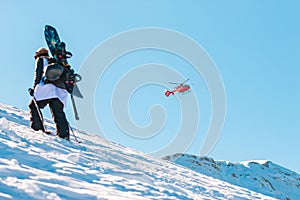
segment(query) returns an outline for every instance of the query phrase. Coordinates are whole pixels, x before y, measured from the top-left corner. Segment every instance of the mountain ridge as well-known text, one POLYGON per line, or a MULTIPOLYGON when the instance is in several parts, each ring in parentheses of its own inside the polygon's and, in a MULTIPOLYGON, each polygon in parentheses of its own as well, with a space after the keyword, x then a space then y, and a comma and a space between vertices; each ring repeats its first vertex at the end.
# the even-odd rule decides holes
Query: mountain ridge
POLYGON ((198 172, 235 185, 251 189, 252 190, 275 198, 284 199, 300 199, 300 174, 267 160, 254 160, 238 162, 220 161, 216 161, 212 158, 208 157, 199 157, 194 155, 177 153, 179 154, 176 154, 164 157, 163 159, 171 161, 179 165, 189 168, 198 172))

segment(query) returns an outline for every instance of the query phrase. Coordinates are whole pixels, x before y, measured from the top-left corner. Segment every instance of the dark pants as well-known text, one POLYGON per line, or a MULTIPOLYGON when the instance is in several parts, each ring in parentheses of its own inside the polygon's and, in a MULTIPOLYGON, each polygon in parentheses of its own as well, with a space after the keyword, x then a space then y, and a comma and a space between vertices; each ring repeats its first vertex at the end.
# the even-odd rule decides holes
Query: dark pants
MULTIPOLYGON (((49 99, 45 100, 37 101, 36 102, 39 108, 42 109, 47 105, 49 105, 52 115, 53 118, 56 125, 56 132, 58 136, 62 138, 69 139, 69 126, 65 114, 63 110, 64 105, 63 104, 58 98, 52 98, 54 99, 49 99)), ((29 104, 30 114, 30 127, 37 131, 40 130, 45 131, 44 128, 43 123, 41 119, 42 115, 40 111, 41 116, 40 118, 39 113, 35 105, 34 100, 31 100, 29 104)))

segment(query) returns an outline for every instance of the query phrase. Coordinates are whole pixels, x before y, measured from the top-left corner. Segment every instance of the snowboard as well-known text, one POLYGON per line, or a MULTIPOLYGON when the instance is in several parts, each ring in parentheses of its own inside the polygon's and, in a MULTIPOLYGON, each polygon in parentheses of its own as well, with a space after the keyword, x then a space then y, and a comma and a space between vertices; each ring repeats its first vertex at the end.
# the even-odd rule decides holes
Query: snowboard
POLYGON ((57 30, 53 27, 49 25, 46 25, 44 29, 44 33, 46 41, 46 42, 53 57, 58 61, 65 65, 68 65, 67 58, 71 58, 73 53, 66 51, 66 44, 60 40, 57 30))
MULTIPOLYGON (((68 63, 67 59, 72 57, 72 53, 68 51, 66 51, 66 44, 60 40, 59 34, 55 28, 49 25, 45 25, 44 30, 44 34, 47 45, 50 51, 52 56, 58 64, 59 64, 66 68, 66 77, 65 84, 67 91, 71 94, 76 97, 83 98, 83 96, 80 91, 76 83, 80 81, 81 80, 81 76, 79 74, 75 74, 74 71, 68 63)), ((52 69, 57 71, 56 67, 55 69, 52 69)), ((50 73, 52 72, 47 72, 50 73)))

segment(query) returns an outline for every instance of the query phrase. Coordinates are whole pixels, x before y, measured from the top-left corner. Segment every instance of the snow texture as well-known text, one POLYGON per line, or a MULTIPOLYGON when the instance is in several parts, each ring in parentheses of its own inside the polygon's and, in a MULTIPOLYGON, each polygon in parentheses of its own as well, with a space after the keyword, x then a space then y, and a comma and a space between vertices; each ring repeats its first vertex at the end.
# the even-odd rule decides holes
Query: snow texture
MULTIPOLYGON (((155 158, 137 151, 105 140, 99 136, 75 130, 75 134, 82 143, 76 143, 72 137, 70 142, 52 135, 47 135, 41 132, 35 132, 29 128, 29 116, 28 112, 9 106, 0 104, 0 148, 1 152, 0 161, 0 199, 45 199, 49 200, 72 199, 115 199, 119 200, 126 199, 134 200, 157 199, 178 199, 182 200, 191 199, 236 199, 240 200, 253 199, 273 199, 273 198, 245 188, 231 184, 164 160, 155 158)), ((55 126, 49 119, 44 122, 48 130, 55 132, 55 126)), ((253 183, 249 179, 249 186, 253 183)))

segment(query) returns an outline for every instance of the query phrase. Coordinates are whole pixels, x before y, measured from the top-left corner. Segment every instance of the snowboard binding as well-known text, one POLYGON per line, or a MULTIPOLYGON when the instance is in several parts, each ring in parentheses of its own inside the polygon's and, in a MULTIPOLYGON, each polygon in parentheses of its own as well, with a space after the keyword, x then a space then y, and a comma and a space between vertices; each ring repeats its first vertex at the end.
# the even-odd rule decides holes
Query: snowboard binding
POLYGON ((83 78, 78 74, 74 73, 74 70, 72 69, 70 69, 65 71, 66 75, 65 73, 65 78, 64 83, 67 91, 72 94, 73 93, 73 89, 77 82, 78 82, 83 78))
POLYGON ((53 51, 53 56, 56 60, 64 65, 67 65, 67 59, 72 57, 72 53, 68 51, 66 51, 66 44, 64 42, 60 42, 55 45, 55 49, 53 51))

